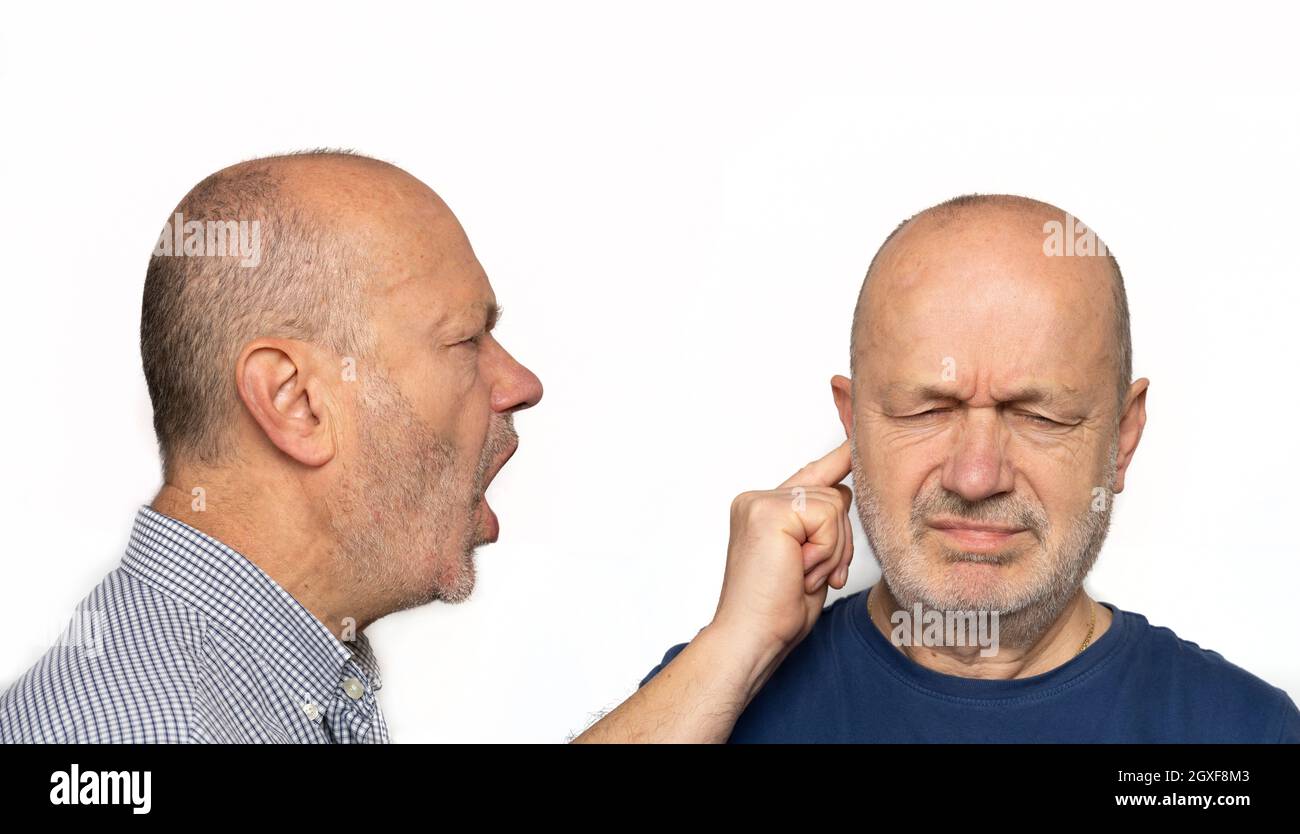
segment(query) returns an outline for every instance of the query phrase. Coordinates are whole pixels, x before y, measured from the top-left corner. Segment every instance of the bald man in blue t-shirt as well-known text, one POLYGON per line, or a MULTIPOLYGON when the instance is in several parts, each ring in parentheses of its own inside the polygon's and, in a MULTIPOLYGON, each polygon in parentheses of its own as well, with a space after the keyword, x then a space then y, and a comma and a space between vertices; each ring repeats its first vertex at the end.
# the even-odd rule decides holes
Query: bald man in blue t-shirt
POLYGON ((781 742, 1300 742, 1300 712, 1286 692, 1134 613, 1091 599, 1082 587, 1106 537, 1112 506, 1143 432, 1148 379, 1133 380, 1127 300, 1118 263, 1092 231, 1056 207, 1018 196, 957 197, 908 219, 885 241, 869 268, 853 318, 851 378, 832 378, 833 396, 849 442, 771 491, 743 494, 733 505, 727 572, 717 615, 690 643, 674 646, 629 700, 578 739, 781 742), (822 609, 828 587, 843 588, 852 554, 844 478, 851 469, 861 521, 884 581, 822 609))

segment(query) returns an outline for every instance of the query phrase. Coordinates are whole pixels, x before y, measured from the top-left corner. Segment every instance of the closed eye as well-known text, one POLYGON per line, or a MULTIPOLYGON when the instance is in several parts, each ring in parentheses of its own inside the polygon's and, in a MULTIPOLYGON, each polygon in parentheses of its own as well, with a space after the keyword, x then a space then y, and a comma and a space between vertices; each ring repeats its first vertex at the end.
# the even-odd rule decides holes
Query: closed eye
POLYGON ((909 420, 915 421, 949 412, 953 409, 950 408, 934 408, 920 413, 900 416, 898 419, 909 420))
POLYGON ((1044 427, 1057 427, 1064 426, 1065 424, 1052 420, 1041 415, 1026 412, 1019 415, 1032 423, 1044 427))
MULTIPOLYGON (((940 407, 913 414, 900 416, 896 419, 907 421, 919 422, 951 412, 954 409, 947 407, 940 407)), ((1028 412, 1019 412, 1019 416, 1033 424, 1045 428, 1064 427, 1065 424, 1040 415, 1028 412)))

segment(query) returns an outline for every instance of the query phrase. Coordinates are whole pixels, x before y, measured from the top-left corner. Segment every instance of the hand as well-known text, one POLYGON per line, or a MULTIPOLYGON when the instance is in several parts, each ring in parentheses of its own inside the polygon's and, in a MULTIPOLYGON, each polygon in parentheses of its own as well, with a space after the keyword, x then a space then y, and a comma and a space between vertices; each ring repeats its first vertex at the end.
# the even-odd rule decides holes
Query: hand
POLYGON ((848 443, 805 467, 773 491, 743 493, 732 502, 731 535, 723 586, 715 619, 649 682, 575 740, 579 742, 722 742, 728 740, 737 720, 791 649, 808 634, 823 608, 828 587, 843 588, 854 549, 847 513, 853 493, 840 483, 852 468, 848 443))
POLYGON ((741 493, 732 503, 728 556, 718 608, 710 629, 751 645, 783 654, 809 634, 823 607, 829 588, 844 588, 854 551, 848 512, 853 492, 841 483, 852 467, 848 441, 824 457, 806 465, 774 490, 741 493))

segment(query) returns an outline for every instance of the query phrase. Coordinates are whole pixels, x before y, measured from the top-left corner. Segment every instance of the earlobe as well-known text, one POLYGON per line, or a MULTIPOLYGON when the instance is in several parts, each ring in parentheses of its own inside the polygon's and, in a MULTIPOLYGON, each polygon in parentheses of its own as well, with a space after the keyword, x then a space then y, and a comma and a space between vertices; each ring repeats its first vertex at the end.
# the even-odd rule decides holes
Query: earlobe
POLYGON ((1116 465, 1116 480, 1112 491, 1117 494, 1123 491, 1126 472, 1142 436, 1146 420, 1145 402, 1149 383, 1148 379, 1142 378, 1134 382, 1126 409, 1121 416, 1119 430, 1118 459, 1116 465))
POLYGON ((292 340, 262 339, 248 343, 241 353, 236 366, 236 380, 239 396, 246 410, 267 441, 290 458, 307 466, 320 466, 332 460, 335 450, 328 426, 329 416, 323 384, 311 371, 310 356, 306 345, 292 340))
POLYGON ((842 375, 834 375, 831 380, 831 384, 834 402, 847 438, 852 438, 853 432, 852 384, 850 379, 842 375))

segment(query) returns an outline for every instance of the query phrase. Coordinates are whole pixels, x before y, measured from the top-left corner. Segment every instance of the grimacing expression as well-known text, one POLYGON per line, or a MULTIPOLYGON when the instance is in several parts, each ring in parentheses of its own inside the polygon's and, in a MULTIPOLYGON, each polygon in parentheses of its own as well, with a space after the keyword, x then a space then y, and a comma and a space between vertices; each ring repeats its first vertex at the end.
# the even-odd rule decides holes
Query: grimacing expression
POLYGON ((923 215, 904 227, 882 252, 864 291, 853 383, 837 377, 835 399, 852 440, 854 485, 862 523, 889 587, 901 605, 948 610, 1000 610, 1004 645, 1029 642, 1058 617, 1095 561, 1109 525, 1112 492, 1123 488, 1117 464, 1118 417, 1109 266, 1101 257, 1048 257, 1043 250, 1043 211, 984 206, 937 223, 923 215))
POLYGON ((509 355, 492 334, 500 311, 487 278, 455 216, 429 188, 405 175, 385 194, 388 219, 366 230, 377 258, 375 274, 382 277, 371 303, 370 320, 376 339, 376 357, 357 362, 358 391, 351 448, 336 500, 335 531, 359 580, 406 608, 434 600, 458 602, 467 598, 474 586, 473 548, 498 538, 498 520, 484 497, 488 484, 517 448, 512 412, 533 406, 543 394, 538 378, 509 355))

